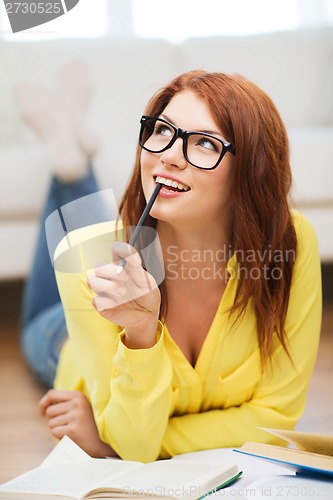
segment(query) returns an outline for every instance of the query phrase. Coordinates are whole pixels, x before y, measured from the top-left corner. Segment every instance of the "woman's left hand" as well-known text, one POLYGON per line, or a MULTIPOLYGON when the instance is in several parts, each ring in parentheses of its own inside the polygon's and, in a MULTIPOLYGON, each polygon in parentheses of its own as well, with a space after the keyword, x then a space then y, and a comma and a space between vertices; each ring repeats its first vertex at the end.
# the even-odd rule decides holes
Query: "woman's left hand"
POLYGON ((90 403, 81 391, 65 391, 50 389, 39 402, 40 413, 48 418, 48 424, 54 437, 60 439, 66 435, 69 437, 88 454, 93 457, 118 456, 111 447, 100 439, 90 403))

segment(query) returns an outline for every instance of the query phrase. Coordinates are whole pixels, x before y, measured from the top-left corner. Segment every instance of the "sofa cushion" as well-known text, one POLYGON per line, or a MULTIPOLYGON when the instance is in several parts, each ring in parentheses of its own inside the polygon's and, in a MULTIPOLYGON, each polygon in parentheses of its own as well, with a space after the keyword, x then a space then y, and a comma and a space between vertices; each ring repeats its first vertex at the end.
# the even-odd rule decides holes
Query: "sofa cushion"
POLYGON ((31 268, 32 259, 37 237, 38 228, 38 224, 36 220, 11 220, 7 221, 0 221, 1 246, 0 259, 0 279, 7 279, 20 278, 26 276, 31 268))
POLYGON ((318 125, 319 118, 318 107, 325 106, 325 102, 321 103, 319 97, 325 86, 327 75, 326 67, 331 67, 333 44, 333 28, 318 30, 302 30, 283 33, 279 32, 242 37, 226 37, 194 38, 186 41, 180 48, 181 61, 183 69, 190 69, 194 68, 242 74, 256 83, 272 97, 288 127, 318 125))
POLYGON ((12 98, 12 85, 23 83, 34 83, 45 86, 54 92, 57 71, 69 61, 77 59, 85 61, 90 69, 93 83, 94 93, 87 119, 87 124, 97 136, 100 143, 100 149, 95 159, 97 176, 101 179, 101 187, 113 187, 118 200, 122 194, 132 168, 140 118, 147 102, 153 93, 176 73, 174 47, 165 41, 129 40, 117 41, 105 38, 93 40, 53 40, 41 43, 35 42, 0 43, 0 62, 4 62, 4 68, 11 68, 5 75, 1 71, 0 82, 4 92, 0 97, 0 116, 7 127, 0 127, 0 159, 5 168, 0 169, 0 184, 5 187, 3 196, 0 200, 0 212, 3 216, 36 215, 40 212, 41 205, 46 193, 48 179, 51 173, 47 152, 36 135, 20 120, 19 112, 12 98))
POLYGON ((299 206, 318 206, 330 204, 333 206, 333 127, 307 127, 289 130, 291 154, 291 163, 294 183, 293 190, 293 198, 299 206))

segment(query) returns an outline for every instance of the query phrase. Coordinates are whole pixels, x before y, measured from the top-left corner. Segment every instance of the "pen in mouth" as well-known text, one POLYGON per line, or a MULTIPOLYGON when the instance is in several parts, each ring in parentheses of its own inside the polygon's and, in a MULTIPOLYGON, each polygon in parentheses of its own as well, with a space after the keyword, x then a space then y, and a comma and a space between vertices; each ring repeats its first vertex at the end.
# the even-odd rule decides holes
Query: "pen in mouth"
MULTIPOLYGON (((143 212, 133 233, 129 241, 130 246, 134 246, 140 233, 141 229, 143 226, 155 201, 161 188, 162 188, 162 184, 157 182, 154 190, 143 212)), ((126 263, 125 259, 121 259, 118 264, 120 266, 119 271, 117 274, 121 274, 122 270, 126 263)))

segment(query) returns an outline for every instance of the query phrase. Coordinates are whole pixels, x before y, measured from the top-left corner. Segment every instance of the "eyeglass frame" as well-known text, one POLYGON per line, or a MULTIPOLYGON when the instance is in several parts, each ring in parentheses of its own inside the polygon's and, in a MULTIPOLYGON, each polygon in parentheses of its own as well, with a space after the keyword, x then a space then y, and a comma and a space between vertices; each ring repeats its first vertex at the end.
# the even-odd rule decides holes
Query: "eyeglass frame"
POLYGON ((141 148, 149 152, 158 154, 163 152, 171 148, 178 138, 181 138, 183 141, 183 147, 182 147, 184 158, 185 156, 186 161, 196 168, 204 170, 214 170, 219 164, 227 152, 229 152, 234 155, 237 153, 233 144, 229 142, 219 138, 213 135, 202 132, 196 131, 190 131, 179 128, 162 118, 146 115, 142 115, 140 122, 141 127, 139 135, 139 144, 141 148), (192 135, 198 135, 210 138, 216 140, 222 144, 222 150, 218 160, 213 167, 203 167, 192 163, 189 159, 187 153, 188 137, 192 135), (143 135, 145 128, 145 124, 147 119, 152 119, 156 121, 160 121, 166 124, 172 128, 175 133, 173 137, 169 143, 165 147, 158 151, 153 151, 146 147, 143 143, 143 135))

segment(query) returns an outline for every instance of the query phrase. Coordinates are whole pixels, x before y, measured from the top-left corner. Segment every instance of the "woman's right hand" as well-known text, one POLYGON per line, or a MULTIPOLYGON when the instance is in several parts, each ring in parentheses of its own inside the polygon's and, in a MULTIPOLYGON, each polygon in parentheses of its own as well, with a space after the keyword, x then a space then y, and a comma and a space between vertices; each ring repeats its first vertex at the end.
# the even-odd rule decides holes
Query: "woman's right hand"
POLYGON ((124 342, 127 347, 135 349, 152 347, 156 342, 157 323, 159 317, 161 298, 159 289, 154 278, 142 268, 140 256, 135 249, 126 243, 117 242, 113 244, 113 263, 94 268, 94 275, 90 276, 87 283, 95 295, 92 303, 97 311, 106 319, 125 328, 125 335, 124 342), (117 264, 122 258, 126 263, 123 268, 117 264))

